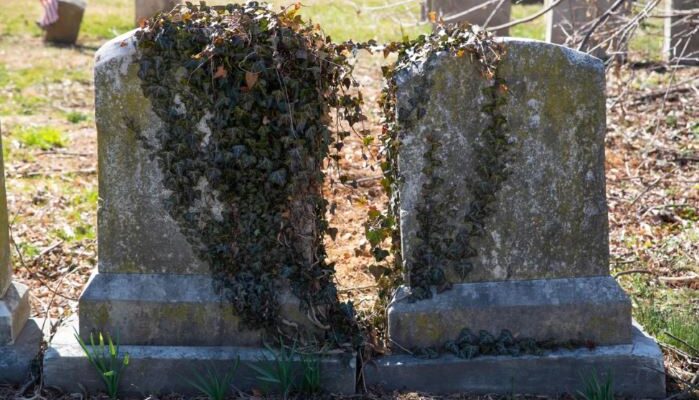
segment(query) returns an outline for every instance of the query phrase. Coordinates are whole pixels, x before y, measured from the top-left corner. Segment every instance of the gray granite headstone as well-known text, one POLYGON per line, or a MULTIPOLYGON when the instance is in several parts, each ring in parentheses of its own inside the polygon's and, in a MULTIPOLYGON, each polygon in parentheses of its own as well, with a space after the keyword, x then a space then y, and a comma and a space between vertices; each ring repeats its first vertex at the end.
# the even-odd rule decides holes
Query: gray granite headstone
POLYGON ((628 343, 631 338, 630 300, 609 275, 607 206, 605 196, 604 153, 605 117, 605 80, 603 63, 598 59, 564 47, 535 41, 505 40, 506 53, 497 73, 509 90, 500 94, 497 112, 485 111, 493 101, 486 88, 493 85, 468 58, 439 55, 398 74, 397 106, 399 122, 398 179, 402 255, 410 282, 412 269, 427 261, 432 268, 442 270, 453 288, 423 301, 410 302, 408 287, 401 289, 389 311, 389 336, 403 347, 439 346, 457 337, 461 329, 486 330, 497 335, 503 328, 535 340, 588 341, 600 344, 628 343), (488 129, 497 113, 506 119, 504 151, 498 153, 487 145, 488 129), (404 123, 400 115, 415 115, 414 108, 420 116, 416 122, 404 123), (492 199, 480 194, 483 187, 493 187, 492 199), (506 167, 499 171, 494 166, 499 162, 506 167), (495 176, 505 177, 496 186, 495 176))
POLYGON ((72 45, 76 42, 79 32, 86 5, 85 0, 59 0, 58 5, 58 20, 46 28, 45 36, 45 40, 52 43, 72 45))
MULTIPOLYGON (((435 12, 437 18, 444 18, 446 22, 450 23, 465 22, 481 26, 497 26, 505 24, 510 21, 511 11, 511 0, 504 0, 501 5, 498 0, 489 3, 479 0, 427 0, 425 8, 427 12, 435 12), (459 15, 467 11, 471 11, 466 14, 459 15)), ((494 32, 500 36, 507 36, 509 29, 501 29, 494 32)))
MULTIPOLYGON (((261 345, 262 332, 242 328, 230 302, 214 289, 214 282, 207 264, 199 260, 194 247, 165 208, 165 203, 171 194, 164 186, 162 172, 151 146, 157 146, 156 134, 165 126, 152 110, 149 102, 142 92, 138 71, 136 40, 132 31, 104 45, 96 54, 95 77, 96 121, 98 136, 98 152, 100 199, 98 214, 98 271, 92 278, 80 299, 80 334, 86 336, 96 331, 119 333, 122 344, 137 345, 209 346, 223 345, 248 346, 261 345)), ((300 300, 287 290, 280 295, 281 312, 285 319, 313 333, 315 328, 300 308, 300 300)), ((304 248, 307 255, 312 253, 314 238, 303 225, 294 231, 300 236, 293 241, 295 245, 304 248)), ((201 201, 204 212, 213 212, 222 206, 212 194, 201 201)), ((301 224, 313 219, 313 210, 292 207, 290 212, 297 213, 301 224)), ((208 129, 205 115, 199 129, 208 129)))
POLYGON ((699 65, 699 17, 696 13, 699 8, 699 3, 695 0, 668 0, 666 3, 666 14, 673 16, 665 19, 665 53, 671 63, 699 65), (693 14, 691 10, 695 11, 693 14))

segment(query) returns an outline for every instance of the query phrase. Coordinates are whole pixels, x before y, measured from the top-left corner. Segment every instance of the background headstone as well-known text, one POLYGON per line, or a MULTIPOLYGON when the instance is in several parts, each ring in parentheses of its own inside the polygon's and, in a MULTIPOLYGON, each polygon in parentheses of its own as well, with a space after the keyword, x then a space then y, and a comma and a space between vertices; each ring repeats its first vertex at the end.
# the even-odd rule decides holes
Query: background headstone
POLYGON ((0 141, 0 382, 9 383, 23 383, 28 377, 32 361, 38 353, 42 337, 41 331, 34 320, 28 323, 30 314, 29 293, 28 289, 25 285, 12 281, 12 271, 4 172, 4 165, 2 155, 2 144, 0 141))
POLYGON ((666 14, 675 16, 665 19, 665 53, 671 63, 699 65, 699 13, 699 3, 695 0, 668 0, 666 3, 666 14), (690 10, 695 10, 694 14, 690 15, 690 10))
POLYGON ((85 0, 59 0, 58 5, 58 13, 59 17, 56 22, 46 27, 45 38, 46 41, 54 43, 71 45, 76 43, 86 5, 85 0))
POLYGON ((135 0, 135 22, 137 26, 143 19, 148 19, 161 12, 169 12, 176 6, 183 2, 180 0, 135 0))
MULTIPOLYGON (((428 12, 436 12, 437 19, 444 18, 446 23, 455 23, 464 21, 484 27, 487 21, 487 26, 498 26, 509 22, 511 13, 511 0, 505 0, 503 1, 497 0, 489 2, 478 0, 426 0, 425 10, 428 12), (464 16, 457 17, 457 15, 471 9, 475 9, 464 16)), ((507 36, 509 29, 502 29, 495 32, 498 36, 507 36)))
MULTIPOLYGON (((577 49, 596 20, 615 4, 616 0, 564 0, 546 14, 546 42, 561 44, 577 49)), ((632 2, 626 1, 613 12, 606 21, 595 30, 586 44, 586 49, 591 49, 609 38, 611 33, 614 29, 623 25, 625 16, 629 14, 632 2)), ((609 48, 615 50, 619 47, 618 41, 614 39, 606 42, 594 54, 598 56, 605 56, 605 50, 609 48)), ((546 6, 550 5, 554 0, 546 0, 546 6)))

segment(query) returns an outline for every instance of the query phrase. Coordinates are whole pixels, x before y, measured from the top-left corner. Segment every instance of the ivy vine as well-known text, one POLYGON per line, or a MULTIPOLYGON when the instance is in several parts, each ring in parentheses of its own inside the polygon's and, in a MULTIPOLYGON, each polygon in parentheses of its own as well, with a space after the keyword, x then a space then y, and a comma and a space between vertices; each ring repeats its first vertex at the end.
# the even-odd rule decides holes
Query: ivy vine
POLYGON ((361 95, 351 91, 355 88, 347 45, 334 44, 317 26, 304 21, 298 14, 300 3, 276 13, 265 3, 252 1, 219 7, 188 3, 167 14, 161 14, 147 22, 136 34, 141 55, 139 74, 142 90, 165 127, 157 135, 153 152, 163 175, 163 185, 171 192, 164 205, 200 258, 209 265, 218 291, 228 299, 247 328, 263 329, 277 338, 280 331, 296 340, 302 328, 280 316, 280 292, 287 286, 301 300, 311 325, 323 332, 319 340, 340 344, 358 341, 352 303, 340 303, 333 280, 335 267, 327 261, 322 237, 329 227, 325 218, 327 203, 320 193, 324 177, 322 166, 326 157, 336 157, 352 126, 363 119, 361 95), (329 127, 333 110, 345 127, 333 135, 329 127))

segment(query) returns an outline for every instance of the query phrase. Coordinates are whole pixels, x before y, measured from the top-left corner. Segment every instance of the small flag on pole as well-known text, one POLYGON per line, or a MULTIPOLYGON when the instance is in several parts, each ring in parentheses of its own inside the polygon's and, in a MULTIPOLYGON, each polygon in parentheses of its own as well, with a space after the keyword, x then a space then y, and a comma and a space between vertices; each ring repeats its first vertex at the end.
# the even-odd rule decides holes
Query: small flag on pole
POLYGON ((44 15, 42 19, 38 23, 40 27, 44 29, 57 21, 59 17, 58 12, 58 0, 40 0, 41 3, 44 9, 44 15))

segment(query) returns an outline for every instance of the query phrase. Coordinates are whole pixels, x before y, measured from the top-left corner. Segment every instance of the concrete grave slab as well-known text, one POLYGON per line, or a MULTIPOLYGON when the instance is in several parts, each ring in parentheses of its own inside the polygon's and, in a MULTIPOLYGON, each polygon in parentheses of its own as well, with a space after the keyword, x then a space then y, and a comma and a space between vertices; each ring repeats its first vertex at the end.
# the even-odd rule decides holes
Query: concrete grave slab
MULTIPOLYGON (((141 346, 123 345, 119 347, 122 354, 129 353, 129 363, 120 382, 120 395, 140 395, 177 393, 187 395, 199 394, 187 380, 193 377, 193 371, 203 372, 208 368, 215 369, 222 374, 229 370, 239 358, 240 364, 235 374, 234 383, 236 388, 245 391, 261 387, 257 378, 258 374, 249 365, 268 367, 271 356, 268 351, 260 348, 221 346, 141 346)), ((73 336, 79 322, 73 321, 59 328, 44 358, 44 382, 47 386, 59 388, 69 393, 83 393, 82 386, 91 393, 96 393, 104 390, 102 381, 85 356, 83 351, 73 336)), ((350 394, 355 393, 356 367, 356 354, 349 353, 323 356, 320 360, 321 386, 327 393, 350 394)), ((297 356, 295 367, 297 371, 301 370, 301 360, 297 356)))
POLYGON ((41 327, 43 323, 43 320, 29 319, 24 326, 21 332, 12 345, 0 346, 0 383, 22 384, 28 381, 32 372, 37 373, 33 369, 38 369, 38 357, 44 337, 41 327))
MULTIPOLYGON (((232 305, 215 292, 213 279, 207 275, 139 274, 95 273, 91 278, 79 301, 81 335, 86 339, 91 332, 107 332, 119 335, 121 344, 132 345, 183 346, 263 346, 263 336, 261 331, 243 329, 232 305)), ((306 316, 301 309, 299 299, 287 291, 280 299, 281 312, 287 320, 303 326, 306 316)))
POLYGON ((462 392, 472 394, 525 394, 555 396, 563 394, 575 394, 585 388, 583 380, 596 373, 599 381, 604 382, 606 374, 611 374, 615 395, 631 398, 665 398, 665 378, 662 353, 654 340, 634 326, 632 343, 610 346, 602 346, 592 349, 562 350, 549 352, 542 356, 486 356, 469 359, 461 359, 449 354, 436 359, 421 359, 408 355, 391 355, 375 360, 364 368, 363 373, 366 384, 370 386, 376 385, 386 390, 418 391, 439 394, 462 392))
POLYGON ((592 277, 542 280, 489 282, 457 284, 451 289, 440 294, 435 293, 431 299, 414 302, 407 301, 408 290, 404 287, 396 293, 396 299, 388 309, 389 333, 391 340, 404 347, 441 347, 448 341, 456 339, 462 329, 467 328, 475 332, 484 330, 496 335, 504 329, 511 330, 515 337, 530 338, 540 342, 555 338, 605 345, 631 343, 631 301, 612 277, 592 277))

